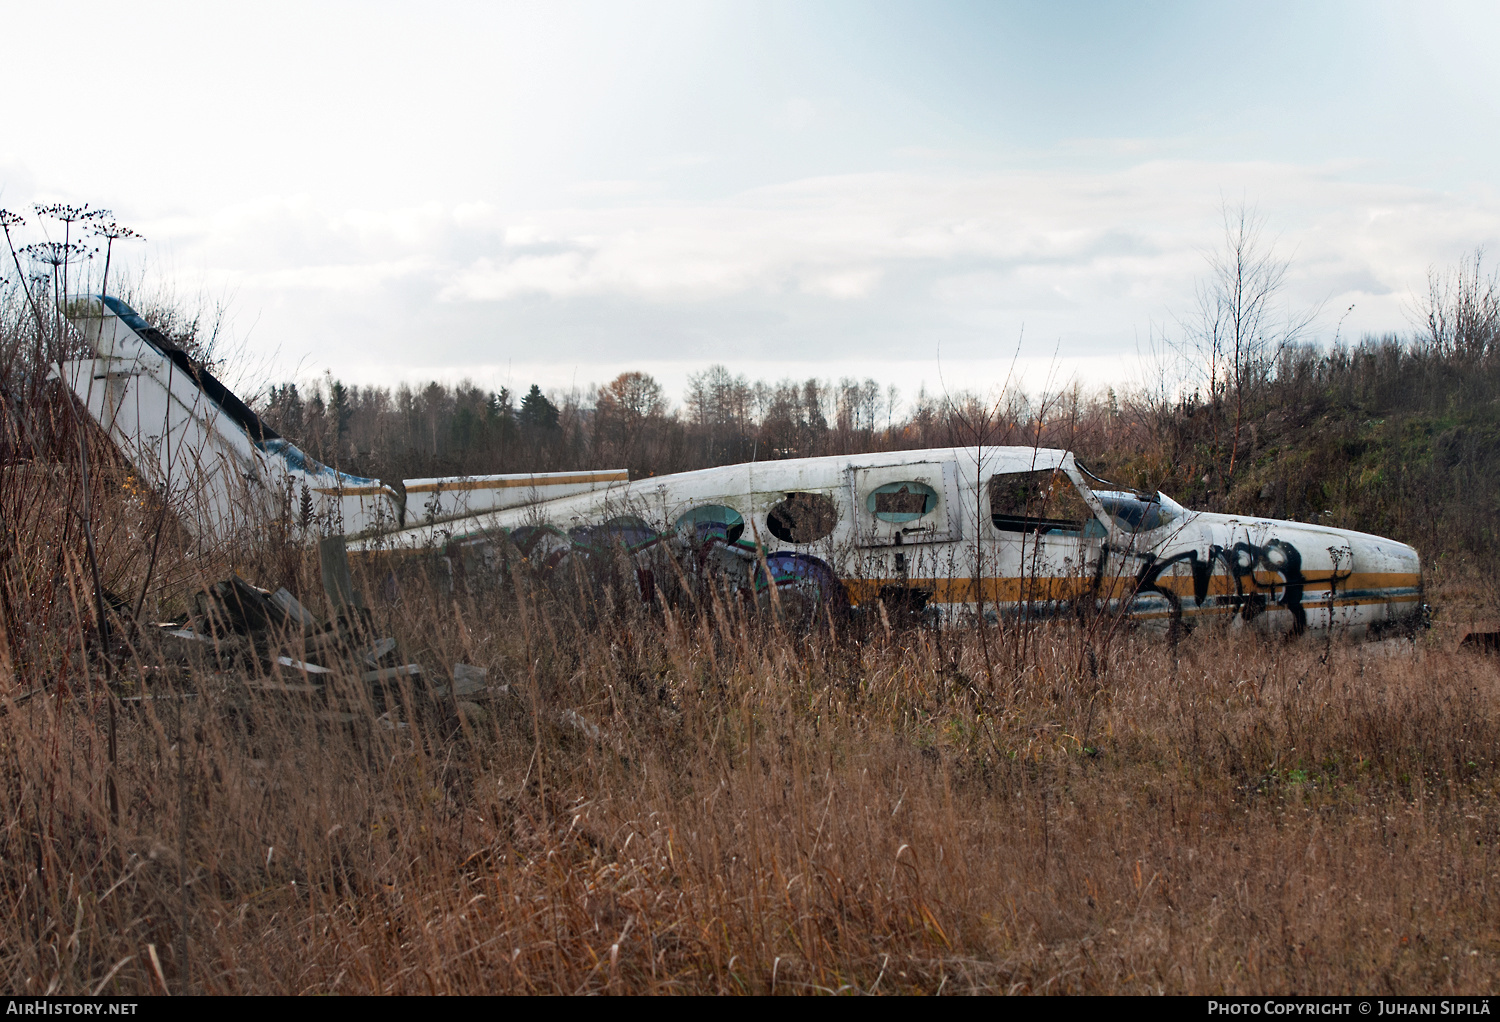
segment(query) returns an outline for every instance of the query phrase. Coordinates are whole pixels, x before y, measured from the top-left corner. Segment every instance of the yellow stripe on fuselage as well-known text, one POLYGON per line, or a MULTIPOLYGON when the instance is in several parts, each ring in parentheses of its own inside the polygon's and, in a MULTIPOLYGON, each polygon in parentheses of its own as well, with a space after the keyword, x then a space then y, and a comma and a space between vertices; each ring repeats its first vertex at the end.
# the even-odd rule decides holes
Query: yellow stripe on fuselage
POLYGON ((589 472, 538 478, 530 477, 499 479, 457 479, 406 486, 407 493, 465 491, 527 487, 544 488, 554 486, 602 482, 628 482, 628 470, 608 472, 589 472))
MULTIPOLYGON (((1389 596, 1366 596, 1355 598, 1336 598, 1330 602, 1327 598, 1301 603, 1302 610, 1310 612, 1331 608, 1338 609, 1375 605, 1413 604, 1420 601, 1420 596, 1414 593, 1394 593, 1389 596)), ((1181 615, 1185 618, 1222 616, 1240 613, 1240 608, 1229 603, 1203 607, 1183 606, 1181 615)), ((1169 609, 1156 611, 1131 613, 1133 618, 1142 620, 1168 619, 1174 615, 1169 609)), ((1290 612, 1291 608, 1274 603, 1260 609, 1257 613, 1290 612)))
MULTIPOLYGON (((926 592, 930 603, 972 603, 979 599, 994 603, 1068 601, 1083 598, 1115 600, 1130 598, 1139 591, 1135 577, 1114 577, 1101 580, 1097 588, 1091 578, 1067 577, 986 577, 977 581, 971 578, 853 578, 844 580, 851 602, 858 604, 876 601, 882 588, 894 586, 926 592)), ((1327 604, 1330 587, 1334 587, 1334 604, 1339 606, 1370 602, 1410 602, 1419 598, 1414 594, 1394 592, 1389 596, 1338 597, 1338 591, 1414 590, 1421 584, 1419 573, 1334 573, 1310 571, 1302 584, 1304 604, 1327 604)), ((1163 575, 1153 585, 1191 602, 1194 595, 1194 579, 1189 575, 1163 575)), ((1277 575, 1275 583, 1243 576, 1244 590, 1278 598, 1287 584, 1277 575)), ((1238 593, 1232 578, 1222 573, 1211 575, 1207 597, 1233 596, 1238 593)))

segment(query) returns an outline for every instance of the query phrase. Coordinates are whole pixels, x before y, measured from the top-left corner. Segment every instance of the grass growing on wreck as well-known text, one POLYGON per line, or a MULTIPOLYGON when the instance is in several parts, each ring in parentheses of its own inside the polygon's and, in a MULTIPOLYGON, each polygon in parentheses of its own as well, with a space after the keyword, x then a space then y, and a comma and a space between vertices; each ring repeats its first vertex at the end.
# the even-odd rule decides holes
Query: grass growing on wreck
MULTIPOLYGON (((226 680, 204 666, 178 683, 195 698, 121 706, 112 773, 101 685, 78 655, 33 698, 2 702, 0 973, 8 989, 27 992, 1019 992, 1487 991, 1499 980, 1500 672, 1487 660, 1420 645, 1391 651, 1309 641, 1280 645, 1198 635, 1178 647, 1127 636, 1088 669, 1079 634, 1059 627, 1035 632, 1022 663, 1001 656, 1015 635, 961 631, 794 635, 732 604, 658 617, 604 595, 594 608, 522 583, 520 589, 448 596, 414 582, 375 621, 434 675, 459 662, 483 665, 508 692, 449 713, 404 711, 389 729, 371 707, 348 726, 323 722, 292 697, 243 698, 227 713, 226 680)), ((145 686, 153 654, 144 648, 121 667, 119 680, 145 686)))

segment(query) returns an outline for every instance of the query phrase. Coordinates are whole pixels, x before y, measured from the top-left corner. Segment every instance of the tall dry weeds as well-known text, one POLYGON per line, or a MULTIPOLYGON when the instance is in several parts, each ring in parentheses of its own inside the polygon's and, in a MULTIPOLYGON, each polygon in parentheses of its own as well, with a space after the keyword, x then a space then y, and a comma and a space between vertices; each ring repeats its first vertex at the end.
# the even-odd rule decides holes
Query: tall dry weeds
POLYGON ((124 685, 162 698, 120 704, 117 819, 110 807, 101 689, 75 683, 4 704, 1 968, 10 989, 27 991, 318 992, 1481 991, 1500 975, 1495 902, 1500 832, 1500 672, 1488 661, 1411 644, 1397 649, 1195 636, 1176 648, 1130 635, 1080 673, 1076 629, 1039 629, 1023 670, 989 679, 975 632, 787 633, 732 602, 660 617, 602 595, 592 603, 529 586, 448 596, 416 579, 374 621, 437 677, 457 661, 488 667, 499 692, 488 704, 441 708, 407 692, 393 711, 370 704, 350 720, 330 720, 297 696, 247 690, 205 650, 200 662, 159 679, 146 638, 119 670, 124 685))

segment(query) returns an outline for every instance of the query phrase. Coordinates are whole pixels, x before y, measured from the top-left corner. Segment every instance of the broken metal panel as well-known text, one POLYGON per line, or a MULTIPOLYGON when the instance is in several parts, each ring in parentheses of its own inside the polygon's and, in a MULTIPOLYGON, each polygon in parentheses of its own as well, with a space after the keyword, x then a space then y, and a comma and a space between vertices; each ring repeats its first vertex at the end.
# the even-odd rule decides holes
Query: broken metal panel
POLYGON ((316 620, 313 614, 297 600, 286 588, 282 587, 270 595, 270 600, 285 614, 288 621, 306 630, 312 630, 316 625, 316 620))
POLYGON ((383 637, 354 651, 359 660, 371 667, 378 667, 381 660, 388 655, 394 652, 396 648, 396 640, 391 637, 383 637))
POLYGON ((361 680, 367 682, 385 682, 394 681, 407 677, 418 677, 422 672, 419 664, 408 664, 393 667, 379 668, 364 672, 360 676, 361 680))
POLYGON ((488 686, 488 669, 461 663, 453 665, 450 695, 454 698, 471 697, 485 692, 488 686))

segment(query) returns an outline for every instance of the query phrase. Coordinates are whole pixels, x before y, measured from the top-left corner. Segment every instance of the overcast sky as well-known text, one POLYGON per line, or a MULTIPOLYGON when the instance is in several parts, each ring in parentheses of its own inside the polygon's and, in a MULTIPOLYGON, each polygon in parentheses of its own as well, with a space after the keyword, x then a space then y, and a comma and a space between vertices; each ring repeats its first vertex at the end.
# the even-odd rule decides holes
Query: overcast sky
POLYGON ((1500 239, 1500 9, 1493 5, 1338 3, 625 3, 110 3, 6 4, 0 11, 7 98, 0 102, 0 206, 24 212, 33 201, 93 202, 142 232, 149 277, 230 302, 231 330, 264 372, 377 383, 470 377, 485 386, 583 386, 635 367, 655 373, 678 398, 687 373, 717 360, 757 378, 871 376, 904 388, 983 388, 1003 381, 1018 350, 1029 382, 1078 374, 1086 384, 1129 383, 1144 337, 1187 313, 1224 200, 1256 204, 1293 267, 1288 301, 1323 307, 1320 336, 1409 329, 1408 307, 1430 268, 1500 239))

